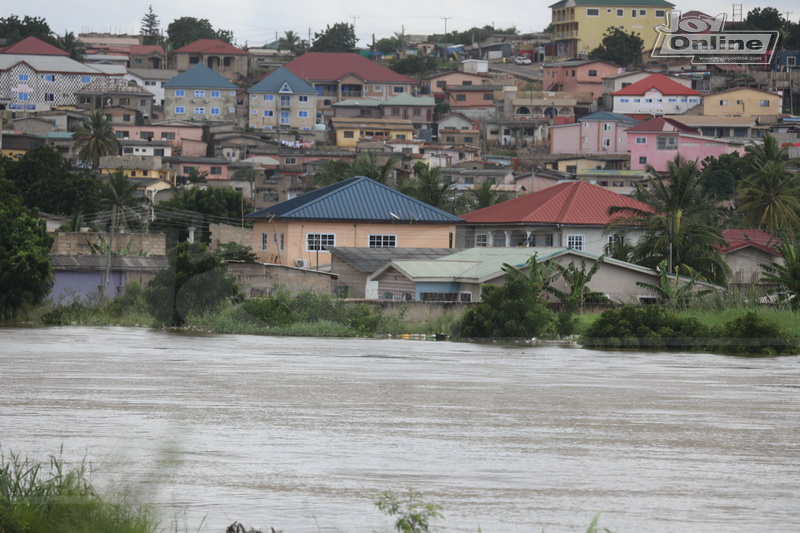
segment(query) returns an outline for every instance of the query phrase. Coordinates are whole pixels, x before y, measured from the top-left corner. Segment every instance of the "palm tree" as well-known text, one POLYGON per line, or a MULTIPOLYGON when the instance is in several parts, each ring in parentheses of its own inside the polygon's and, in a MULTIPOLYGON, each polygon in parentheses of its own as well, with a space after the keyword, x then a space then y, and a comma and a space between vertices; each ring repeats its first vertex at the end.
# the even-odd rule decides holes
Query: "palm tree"
POLYGON ((763 228, 772 235, 789 237, 791 240, 800 230, 800 175, 786 169, 786 161, 768 160, 762 164, 737 187, 738 211, 744 214, 744 220, 753 227, 763 228))
POLYGON ((463 203, 462 197, 458 195, 454 184, 445 182, 440 167, 432 167, 426 163, 419 162, 414 167, 414 173, 416 177, 415 189, 414 194, 415 198, 432 206, 449 212, 454 213, 459 211, 463 203))
POLYGON ((766 134, 762 143, 758 143, 752 142, 745 147, 745 156, 746 174, 751 173, 761 168, 771 161, 776 162, 794 162, 789 158, 788 147, 780 147, 777 140, 773 135, 766 134))
POLYGON ((301 40, 300 36, 292 30, 289 30, 284 33, 284 37, 278 38, 278 50, 288 50, 292 55, 296 55, 297 50, 300 46, 301 40))
POLYGON ((761 279, 764 282, 772 284, 776 287, 770 292, 778 292, 782 294, 784 299, 788 299, 790 304, 791 309, 795 311, 800 310, 800 245, 792 246, 784 242, 778 249, 783 260, 783 264, 762 265, 764 272, 761 279))
POLYGON ((667 261, 663 260, 657 267, 659 278, 659 284, 657 285, 644 282, 636 282, 637 286, 649 289, 656 293, 664 303, 667 308, 672 309, 684 308, 693 296, 701 296, 712 292, 711 288, 695 291, 694 287, 698 281, 699 274, 695 274, 693 277, 688 279, 675 275, 674 280, 670 279, 670 273, 667 267, 667 261))
POLYGON ((690 277, 699 272, 701 277, 717 283, 724 283, 729 271, 721 250, 725 242, 719 228, 720 211, 713 200, 704 191, 702 184, 703 177, 695 161, 688 161, 678 156, 669 163, 667 176, 663 179, 652 166, 648 166, 644 184, 637 184, 636 198, 652 208, 642 209, 619 206, 610 208, 609 213, 620 215, 609 229, 634 226, 642 229, 645 233, 636 244, 632 258, 634 262, 654 268, 663 260, 667 259, 668 269, 690 277))
POLYGON ((600 256, 587 272, 585 259, 581 258, 581 264, 579 269, 572 260, 567 267, 555 263, 554 266, 560 277, 564 279, 568 289, 563 291, 553 284, 549 286, 548 291, 555 295, 562 302, 562 308, 558 318, 557 333, 563 336, 571 335, 574 331, 576 324, 575 312, 583 309, 583 305, 588 299, 604 301, 609 301, 603 293, 591 290, 587 285, 598 271, 606 256, 600 256))
POLYGON ((112 125, 102 109, 97 109, 90 116, 83 119, 75 132, 76 146, 79 158, 85 162, 90 161, 93 168, 98 168, 100 156, 115 155, 119 153, 119 143, 114 132, 112 125))
POLYGON ((351 169, 354 176, 365 176, 370 178, 383 184, 388 185, 394 173, 395 168, 401 159, 396 155, 392 155, 387 158, 385 162, 381 164, 379 160, 379 152, 375 150, 367 150, 359 153, 352 165, 351 169))
POLYGON ((469 192, 467 200, 471 209, 476 210, 509 200, 510 196, 508 192, 499 192, 495 184, 485 180, 473 187, 469 192))

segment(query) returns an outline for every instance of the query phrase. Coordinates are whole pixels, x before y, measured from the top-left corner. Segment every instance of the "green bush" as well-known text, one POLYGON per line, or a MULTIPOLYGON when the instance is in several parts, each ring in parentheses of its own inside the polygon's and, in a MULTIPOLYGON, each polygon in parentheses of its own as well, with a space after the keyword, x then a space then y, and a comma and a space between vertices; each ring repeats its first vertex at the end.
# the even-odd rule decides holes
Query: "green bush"
POLYGON ((592 325, 588 327, 582 340, 584 347, 606 348, 651 349, 694 349, 702 347, 709 334, 709 329, 692 317, 685 318, 669 312, 659 306, 629 306, 606 310, 592 325))
POLYGON ((283 326, 294 322, 294 315, 287 305, 282 299, 271 297, 249 300, 245 301, 240 308, 244 313, 244 317, 253 319, 258 322, 271 326, 283 326))
POLYGON ((751 354, 772 355, 797 353, 800 346, 797 338, 788 337, 784 335, 778 325, 759 314, 751 311, 739 318, 734 319, 715 329, 714 334, 715 340, 710 348, 716 351, 734 354, 751 354))

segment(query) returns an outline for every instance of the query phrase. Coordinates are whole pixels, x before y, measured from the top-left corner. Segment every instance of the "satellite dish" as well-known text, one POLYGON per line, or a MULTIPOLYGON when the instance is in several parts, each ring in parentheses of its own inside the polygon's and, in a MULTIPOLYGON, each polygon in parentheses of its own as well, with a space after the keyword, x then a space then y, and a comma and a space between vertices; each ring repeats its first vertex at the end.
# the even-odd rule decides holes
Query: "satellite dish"
POLYGON ((392 212, 389 212, 389 214, 393 219, 398 220, 401 218, 396 214, 392 212))

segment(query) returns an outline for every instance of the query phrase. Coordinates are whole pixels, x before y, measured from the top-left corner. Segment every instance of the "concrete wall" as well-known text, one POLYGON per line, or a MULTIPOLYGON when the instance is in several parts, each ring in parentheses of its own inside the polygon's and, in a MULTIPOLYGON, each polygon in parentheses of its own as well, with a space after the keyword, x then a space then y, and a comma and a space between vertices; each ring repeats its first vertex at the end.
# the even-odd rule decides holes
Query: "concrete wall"
MULTIPOLYGON (((437 319, 445 315, 452 315, 458 318, 474 304, 466 303, 444 302, 408 302, 373 300, 365 300, 361 301, 349 300, 350 305, 360 305, 369 306, 374 312, 380 312, 384 315, 397 314, 402 314, 405 321, 410 322, 421 322, 429 320, 437 319)), ((433 332, 432 330, 431 334, 438 333, 447 333, 445 332, 433 332)))
POLYGON ((248 247, 252 247, 253 241, 253 233, 252 228, 244 228, 223 224, 209 224, 210 236, 210 249, 215 249, 221 244, 232 242, 248 247))
MULTIPOLYGON (((54 241, 51 251, 51 255, 92 255, 90 243, 100 244, 101 236, 108 244, 109 238, 109 233, 85 232, 53 232, 54 241)), ((166 236, 162 234, 145 234, 135 233, 127 234, 123 233, 114 235, 113 250, 119 252, 132 241, 129 251, 129 255, 138 255, 142 253, 149 256, 166 256, 166 236)))
POLYGON ((281 286, 293 294, 305 291, 311 291, 333 293, 337 284, 337 276, 333 274, 279 265, 270 265, 258 263, 240 263, 230 262, 228 266, 228 273, 236 277, 238 286, 246 298, 253 298, 272 295, 276 286, 281 286))

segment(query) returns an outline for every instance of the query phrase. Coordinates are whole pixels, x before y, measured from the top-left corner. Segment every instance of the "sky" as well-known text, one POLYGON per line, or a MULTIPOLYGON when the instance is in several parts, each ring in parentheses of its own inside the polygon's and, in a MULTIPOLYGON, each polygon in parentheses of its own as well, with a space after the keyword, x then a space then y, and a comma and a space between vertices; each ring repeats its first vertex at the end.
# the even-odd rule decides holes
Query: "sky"
MULTIPOLYGON (((232 30, 236 45, 260 46, 284 35, 289 29, 306 39, 330 25, 342 22, 354 24, 359 46, 368 46, 371 41, 401 33, 416 35, 461 31, 488 25, 504 29, 514 26, 522 33, 542 31, 550 21, 550 4, 557 0, 524 2, 509 0, 406 0, 399 2, 380 0, 351 0, 347 2, 332 0, 301 0, 296 2, 255 0, 238 0, 228 3, 218 0, 155 0, 149 3, 126 0, 79 0, 75 2, 60 0, 29 0, 22 2, 4 2, 0 17, 15 15, 21 18, 27 16, 44 18, 55 33, 62 35, 65 31, 74 33, 103 32, 139 34, 141 21, 151 4, 163 32, 174 19, 186 17, 209 20, 214 29, 232 30)), ((796 23, 800 19, 800 4, 795 0, 772 0, 767 4, 741 3, 743 15, 755 7, 773 6, 796 23)), ((726 12, 730 21, 733 3, 716 0, 704 1, 701 10, 711 16, 726 12)), ((698 9, 697 4, 684 0, 671 0, 679 11, 698 9)))

